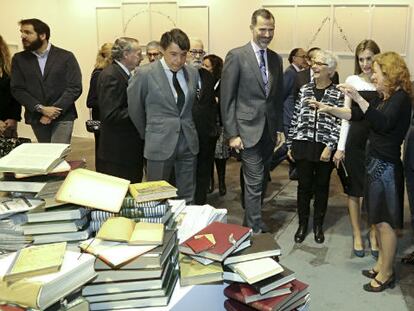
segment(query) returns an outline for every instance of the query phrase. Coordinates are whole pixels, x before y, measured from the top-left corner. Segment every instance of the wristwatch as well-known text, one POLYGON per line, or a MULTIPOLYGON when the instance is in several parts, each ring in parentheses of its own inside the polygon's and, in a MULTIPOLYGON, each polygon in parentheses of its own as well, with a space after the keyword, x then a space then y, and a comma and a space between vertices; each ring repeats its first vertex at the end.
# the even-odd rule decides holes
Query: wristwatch
POLYGON ((44 106, 40 104, 38 104, 35 106, 35 110, 40 113, 41 113, 43 108, 44 108, 44 106))

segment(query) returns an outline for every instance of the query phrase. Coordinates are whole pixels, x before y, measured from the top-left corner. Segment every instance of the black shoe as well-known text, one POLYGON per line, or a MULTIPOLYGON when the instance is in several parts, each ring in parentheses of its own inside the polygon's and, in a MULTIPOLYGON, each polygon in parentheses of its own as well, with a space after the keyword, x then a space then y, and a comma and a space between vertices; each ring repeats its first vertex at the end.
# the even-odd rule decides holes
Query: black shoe
POLYGON ((392 288, 391 289, 395 287, 395 278, 394 273, 387 281, 383 282, 380 281, 375 278, 374 277, 374 281, 380 286, 375 287, 370 284, 372 283, 368 283, 363 286, 363 288, 365 291, 372 292, 380 292, 388 288, 392 288))
POLYGON ((369 270, 363 270, 361 271, 362 275, 363 275, 371 279, 373 279, 377 276, 378 272, 373 269, 375 268, 373 268, 369 270))
POLYGON ((211 179, 210 184, 207 191, 208 194, 212 193, 214 190, 214 180, 212 180, 211 179))
POLYGON ((270 228, 262 221, 261 220, 260 228, 263 233, 267 233, 270 232, 270 228))
POLYGON ((307 224, 300 224, 296 232, 294 237, 294 241, 297 243, 302 243, 304 240, 306 236, 307 232, 307 224))
POLYGON ((220 196, 224 196, 226 193, 226 185, 223 183, 219 183, 219 194, 220 196))
POLYGON ((323 243, 325 239, 322 227, 322 225, 316 225, 314 228, 314 236, 315 242, 319 243, 319 244, 323 243))

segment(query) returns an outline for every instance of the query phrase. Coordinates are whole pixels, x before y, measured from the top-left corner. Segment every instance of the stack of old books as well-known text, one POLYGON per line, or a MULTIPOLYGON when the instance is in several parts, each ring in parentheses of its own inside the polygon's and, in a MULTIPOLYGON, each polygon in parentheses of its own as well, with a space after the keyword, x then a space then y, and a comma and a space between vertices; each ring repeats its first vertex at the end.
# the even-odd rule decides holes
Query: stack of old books
POLYGON ((89 229, 89 210, 78 205, 71 204, 67 204, 45 209, 35 209, 25 214, 27 221, 20 226, 25 236, 33 237, 33 244, 40 244, 60 242, 64 241, 74 243, 88 239, 91 233, 89 229))
POLYGON ((76 252, 66 250, 66 243, 55 243, 44 245, 27 247, 16 253, 12 253, 7 256, 0 259, 0 301, 7 304, 6 307, 10 309, 12 305, 16 305, 43 310, 68 297, 79 292, 79 288, 88 282, 96 276, 93 266, 94 257, 88 254, 80 255, 76 252))
POLYGON ((295 273, 279 263, 279 257, 281 253, 280 247, 271 235, 267 233, 258 235, 252 237, 251 242, 251 246, 233 254, 225 259, 223 263, 224 267, 223 279, 231 283, 224 291, 225 296, 229 298, 224 305, 226 310, 287 310, 294 310, 309 303, 310 299, 308 289, 308 285, 296 279, 295 273))
POLYGON ((175 268, 178 260, 177 241, 176 231, 165 229, 163 224, 139 222, 123 217, 112 217, 106 220, 98 232, 95 239, 81 243, 80 247, 86 252, 94 254, 97 258, 94 266, 98 276, 82 290, 82 294, 89 302, 91 310, 101 310, 133 308, 167 305, 169 301, 178 278, 178 273, 175 268))
POLYGON ((187 239, 179 245, 180 256, 179 260, 180 272, 180 282, 181 286, 218 282, 223 280, 223 273, 222 262, 233 252, 237 249, 241 249, 250 245, 250 241, 251 229, 243 226, 218 222, 213 222, 187 239))
POLYGON ((91 212, 91 230, 96 233, 108 218, 120 216, 132 219, 137 222, 159 223, 164 225, 168 228, 173 228, 173 214, 171 206, 168 200, 169 199, 177 196, 177 189, 165 181, 153 181, 151 182, 143 182, 129 185, 129 193, 123 200, 122 207, 118 213, 114 213, 106 211, 102 211, 96 210, 91 212))

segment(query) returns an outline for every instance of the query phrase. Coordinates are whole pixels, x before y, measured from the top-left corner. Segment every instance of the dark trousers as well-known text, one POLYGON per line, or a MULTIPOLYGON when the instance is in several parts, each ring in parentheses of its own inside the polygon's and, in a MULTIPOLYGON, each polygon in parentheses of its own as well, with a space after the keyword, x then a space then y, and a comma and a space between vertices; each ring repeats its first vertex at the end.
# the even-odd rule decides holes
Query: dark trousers
POLYGON ((94 132, 95 144, 95 167, 96 171, 100 172, 100 161, 101 161, 98 157, 99 142, 99 138, 100 134, 99 132, 94 132))
POLYGON ((411 213, 411 223, 413 230, 414 228, 414 171, 410 166, 406 166, 405 169, 405 174, 407 193, 410 211, 411 213))
POLYGON ((101 160, 103 159, 98 159, 99 167, 99 172, 126 179, 131 181, 131 183, 138 183, 142 181, 143 175, 143 162, 141 156, 140 162, 123 164, 109 161, 101 160))
POLYGON ((179 199, 185 199, 187 204, 192 204, 194 200, 194 195, 196 179, 197 155, 192 154, 188 144, 183 133, 181 133, 179 137, 175 151, 171 157, 162 161, 147 159, 147 177, 148 181, 165 180, 171 182, 171 177, 175 176, 175 184, 178 190, 177 192, 179 199))
POLYGON ((206 204, 207 194, 211 176, 211 168, 213 167, 216 142, 217 142, 217 137, 209 137, 206 139, 200 139, 199 149, 199 153, 197 157, 196 183, 194 198, 194 204, 198 205, 202 205, 206 204))
POLYGON ((274 142, 270 136, 270 133, 266 124, 261 138, 255 146, 241 150, 242 168, 243 169, 244 193, 242 203, 245 209, 245 224, 250 227, 256 232, 260 230, 262 222, 261 211, 264 195, 268 180, 270 162, 274 146, 274 142))
POLYGON ((331 173, 333 169, 333 162, 313 162, 305 160, 296 160, 298 177, 297 200, 297 205, 300 224, 307 224, 310 212, 310 202, 313 195, 314 195, 314 225, 323 225, 324 218, 326 213, 329 194, 329 186, 331 173))

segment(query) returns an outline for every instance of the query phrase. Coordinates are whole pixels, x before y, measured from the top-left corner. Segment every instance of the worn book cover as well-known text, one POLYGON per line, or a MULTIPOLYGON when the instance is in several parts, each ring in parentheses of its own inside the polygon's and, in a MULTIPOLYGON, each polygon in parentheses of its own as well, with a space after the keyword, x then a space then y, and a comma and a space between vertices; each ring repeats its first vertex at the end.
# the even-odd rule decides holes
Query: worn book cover
POLYGON ((41 173, 45 174, 49 172, 62 161, 65 156, 70 152, 70 144, 44 143, 24 143, 15 148, 7 155, 0 159, 0 171, 3 172, 26 173, 41 173), (30 155, 30 161, 28 161, 28 155, 30 155))
POLYGON ((265 233, 253 236, 252 236, 250 240, 252 245, 240 251, 232 253, 230 256, 225 259, 224 263, 225 265, 229 264, 234 263, 256 259, 268 257, 281 256, 281 248, 275 240, 272 234, 268 233, 265 233))
MULTIPOLYGON (((264 311, 274 311, 282 309, 285 306, 292 302, 302 298, 308 293, 308 285, 304 283, 297 280, 291 281, 291 293, 257 301, 247 304, 251 307, 257 310, 264 311)), ((231 291, 228 286, 224 291, 224 295, 227 297, 238 301, 244 303, 244 296, 239 292, 231 291)))
POLYGON ((218 261, 222 261, 244 241, 251 236, 251 228, 241 226, 234 224, 229 224, 218 222, 214 222, 209 225, 179 245, 179 250, 183 253, 191 255, 197 255, 194 251, 189 247, 187 243, 195 239, 196 236, 211 234, 214 236, 216 242, 214 246, 205 251, 198 253, 197 256, 204 257, 218 261))
POLYGON ((221 265, 218 261, 208 265, 204 265, 194 260, 190 257, 180 253, 179 257, 180 275, 180 282, 181 286, 185 286, 192 285, 209 283, 221 281, 223 280, 222 276, 223 270, 221 265))
POLYGON ((14 282, 23 278, 51 273, 59 271, 60 267, 62 264, 66 248, 66 242, 58 243, 27 247, 22 249, 16 253, 14 260, 6 274, 3 277, 3 281, 14 282))
POLYGON ((72 203, 92 208, 99 209, 111 212, 118 213, 122 205, 125 196, 127 192, 130 181, 125 179, 120 178, 105 174, 99 173, 85 169, 79 168, 70 172, 56 194, 56 200, 61 202, 72 203))
POLYGON ((227 288, 228 291, 233 292, 234 295, 241 295, 241 301, 247 304, 253 302, 260 300, 266 299, 283 295, 290 294, 291 290, 292 284, 286 284, 270 291, 266 294, 262 295, 251 286, 247 284, 235 283, 231 283, 227 288))
POLYGON ((252 284, 253 287, 262 294, 264 294, 273 289, 295 280, 295 273, 291 270, 282 265, 284 271, 271 277, 267 278, 263 280, 252 284))
POLYGON ((250 284, 257 282, 277 274, 283 272, 283 267, 272 258, 262 258, 253 260, 228 265, 230 269, 237 273, 250 284))
POLYGON ((131 184, 129 187, 129 191, 133 198, 138 202, 142 202, 154 200, 158 200, 172 198, 177 196, 177 189, 168 183, 167 181, 162 180, 160 181, 151 181, 139 183, 131 184))

